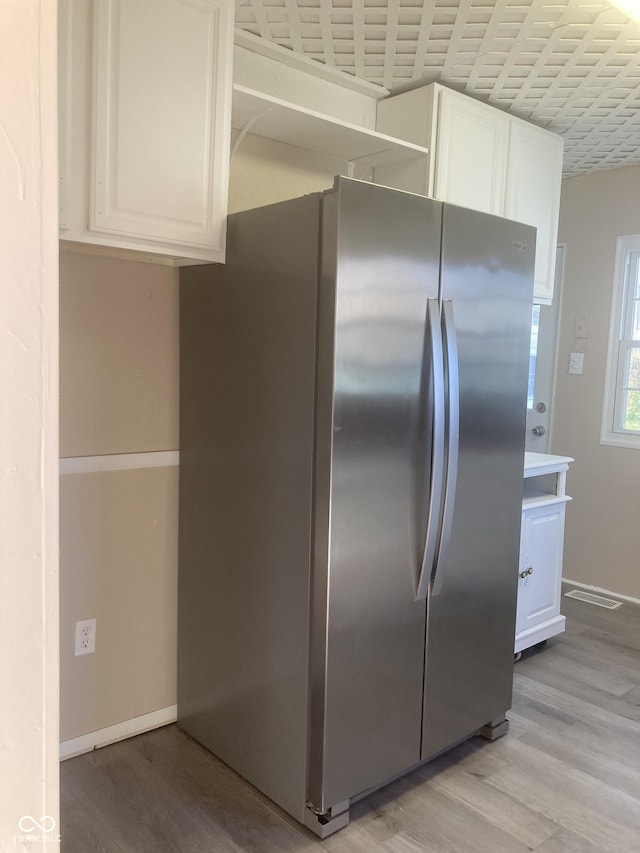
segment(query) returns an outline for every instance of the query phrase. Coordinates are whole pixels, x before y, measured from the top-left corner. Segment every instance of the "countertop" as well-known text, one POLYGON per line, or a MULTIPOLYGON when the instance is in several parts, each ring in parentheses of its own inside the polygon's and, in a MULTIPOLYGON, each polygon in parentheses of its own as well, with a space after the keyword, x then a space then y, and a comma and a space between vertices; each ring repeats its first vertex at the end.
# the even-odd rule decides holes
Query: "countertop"
POLYGON ((574 461, 572 457, 538 453, 532 452, 525 452, 524 465, 524 477, 534 476, 561 471, 566 471, 570 463, 574 461))

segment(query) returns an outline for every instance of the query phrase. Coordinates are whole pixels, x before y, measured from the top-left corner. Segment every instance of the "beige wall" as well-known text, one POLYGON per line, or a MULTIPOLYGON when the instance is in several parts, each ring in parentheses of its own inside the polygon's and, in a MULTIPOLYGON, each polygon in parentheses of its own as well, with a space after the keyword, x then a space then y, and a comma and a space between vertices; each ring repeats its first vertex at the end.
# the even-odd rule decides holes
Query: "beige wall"
POLYGON ((31 823, 37 841, 22 843, 19 821, 26 815, 40 822, 47 815, 46 828, 59 833, 58 745, 58 632, 57 351, 58 326, 56 108, 56 4, 39 0, 4 0, 0 4, 0 368, 0 744, 0 850, 46 850, 60 845, 46 843, 44 835, 31 823))
MULTIPOLYGON (((63 475, 61 481, 61 740, 69 740, 172 705, 176 700, 177 475, 176 467, 63 475), (96 653, 84 656, 74 656, 74 622, 96 617, 96 653)), ((61 456, 72 457, 174 450, 178 447, 178 271, 167 267, 73 253, 62 253, 60 271, 61 305, 61 456)), ((344 173, 347 164, 247 134, 236 154, 231 168, 230 209, 235 211, 331 187, 335 173, 344 173)))
POLYGON ((176 700, 177 467, 133 470, 62 476, 60 497, 62 550, 60 639, 62 651, 61 683, 62 709, 60 740, 64 741, 174 704, 176 700), (97 618, 96 654, 74 657, 74 626, 77 619, 97 618))
POLYGON ((311 153, 299 148, 256 136, 248 133, 241 141, 231 163, 229 195, 229 212, 231 213, 280 201, 331 188, 335 174, 347 175, 347 162, 330 157, 311 153))
MULTIPOLYGON (((176 685, 177 467, 164 467, 62 475, 60 484, 61 518, 60 634, 61 738, 62 742, 175 704, 176 685), (75 622, 96 617, 96 653, 75 657, 75 622)), ((174 450, 178 449, 178 270, 165 266, 65 252, 60 255, 60 456, 83 457, 174 450)))
POLYGON ((568 476, 568 491, 575 499, 568 505, 565 544, 564 577, 640 599, 640 525, 638 521, 638 484, 640 480, 640 450, 599 445, 611 293, 616 239, 620 235, 640 234, 640 167, 601 172, 564 181, 562 189, 559 238, 566 246, 555 398, 553 410, 552 452, 576 457, 568 476), (578 316, 585 319, 591 332, 582 375, 568 375, 567 368, 578 316))
POLYGON ((170 267, 63 252, 60 257, 60 373, 60 456, 68 457, 178 449, 178 270, 170 267))

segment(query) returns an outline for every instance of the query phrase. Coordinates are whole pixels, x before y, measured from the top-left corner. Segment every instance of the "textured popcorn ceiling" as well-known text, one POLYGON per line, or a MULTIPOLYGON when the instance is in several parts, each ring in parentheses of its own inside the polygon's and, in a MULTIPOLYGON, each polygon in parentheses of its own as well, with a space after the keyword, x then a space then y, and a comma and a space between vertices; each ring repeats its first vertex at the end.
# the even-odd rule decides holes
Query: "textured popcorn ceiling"
POLYGON ((640 164, 640 25, 606 2, 531 0, 527 2, 457 0, 236 0, 237 28, 395 92, 436 80, 562 134, 565 140, 565 176, 640 164))

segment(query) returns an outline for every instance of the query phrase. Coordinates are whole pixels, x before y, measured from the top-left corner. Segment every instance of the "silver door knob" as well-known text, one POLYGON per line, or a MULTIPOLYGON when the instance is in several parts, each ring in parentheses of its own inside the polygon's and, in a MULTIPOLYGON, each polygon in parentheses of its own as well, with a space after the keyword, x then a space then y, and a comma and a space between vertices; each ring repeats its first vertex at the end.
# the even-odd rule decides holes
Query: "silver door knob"
POLYGON ((537 436, 542 436, 544 435, 546 431, 544 427, 542 425, 538 425, 532 429, 532 433, 537 436))

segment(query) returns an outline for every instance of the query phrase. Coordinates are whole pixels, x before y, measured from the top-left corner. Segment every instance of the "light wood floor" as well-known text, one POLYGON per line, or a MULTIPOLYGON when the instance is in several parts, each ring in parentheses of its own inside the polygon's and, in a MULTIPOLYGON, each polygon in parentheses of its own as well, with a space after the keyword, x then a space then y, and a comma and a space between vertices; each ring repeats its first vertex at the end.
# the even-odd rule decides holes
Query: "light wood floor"
POLYGON ((254 853, 291 853, 323 849, 332 853, 507 853, 640 853, 640 607, 626 604, 613 612, 563 598, 568 630, 545 649, 517 663, 511 729, 506 737, 492 744, 475 738, 352 807, 350 827, 322 842, 297 825, 239 777, 173 725, 62 763, 62 847, 65 853, 137 853, 250 851, 254 853))

